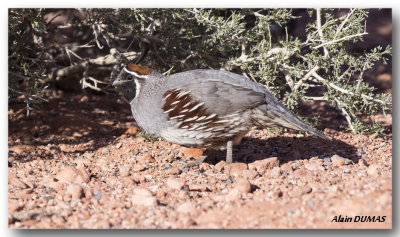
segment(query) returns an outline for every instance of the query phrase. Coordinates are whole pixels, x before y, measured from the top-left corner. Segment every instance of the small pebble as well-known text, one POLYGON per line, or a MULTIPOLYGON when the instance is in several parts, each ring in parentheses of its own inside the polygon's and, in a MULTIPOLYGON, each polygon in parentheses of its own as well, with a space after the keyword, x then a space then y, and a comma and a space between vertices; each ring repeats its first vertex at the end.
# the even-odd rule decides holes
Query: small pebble
POLYGON ((234 201, 240 198, 241 198, 241 192, 237 189, 232 189, 232 191, 231 189, 227 195, 226 194, 226 199, 229 201, 234 201))
POLYGON ((167 186, 173 189, 180 190, 184 185, 184 183, 180 180, 176 178, 172 177, 171 177, 169 178, 168 178, 167 182, 167 186))
POLYGON ((207 191, 207 186, 202 184, 191 184, 188 186, 190 191, 200 191, 202 192, 207 191))
POLYGON ((326 162, 331 162, 331 158, 327 157, 328 158, 324 158, 323 161, 326 162))
POLYGON ((335 154, 331 158, 332 163, 337 166, 347 165, 351 163, 352 161, 350 159, 344 158, 340 156, 335 154))
POLYGON ((134 195, 131 197, 131 201, 132 205, 146 206, 148 207, 157 205, 157 200, 156 198, 152 196, 148 197, 144 197, 140 195, 134 195))
POLYGON ((138 128, 136 127, 131 127, 127 129, 126 133, 130 135, 134 135, 137 134, 138 130, 138 128))
POLYGON ((307 163, 306 165, 305 163, 305 168, 311 171, 314 171, 319 170, 323 171, 326 169, 321 165, 311 163, 307 163))
POLYGON ((217 172, 221 172, 224 167, 226 164, 226 162, 222 160, 223 161, 218 162, 214 167, 215 171, 217 172))
POLYGON ((227 175, 236 176, 238 176, 243 175, 243 171, 247 170, 248 166, 247 164, 243 163, 232 163, 224 166, 224 170, 227 175))
POLYGON ((367 174, 370 176, 376 176, 380 174, 380 167, 378 165, 374 164, 373 164, 369 166, 367 170, 367 174))
POLYGON ((8 180, 9 180, 9 184, 16 186, 16 187, 24 189, 29 187, 26 183, 22 182, 15 174, 10 174, 8 180))
POLYGON ((155 161, 155 160, 151 154, 148 154, 141 156, 136 159, 140 162, 149 163, 154 163, 155 161))
POLYGON ((55 178, 61 182, 66 183, 70 182, 81 183, 85 183, 89 182, 90 177, 89 175, 82 167, 78 168, 77 168, 69 166, 67 167, 66 167, 58 173, 56 174, 55 178))
POLYGON ((279 178, 281 176, 282 172, 280 167, 274 167, 270 172, 269 170, 268 175, 272 178, 279 178))
POLYGON ((138 172, 142 171, 146 169, 146 165, 142 164, 137 164, 139 165, 135 165, 132 169, 132 171, 137 172, 138 172))
POLYGON ((116 144, 115 147, 116 148, 118 149, 122 147, 122 142, 121 144, 120 142, 116 144))
POLYGON ((235 189, 239 190, 242 193, 250 193, 252 191, 252 187, 250 182, 249 181, 245 179, 242 179, 238 181, 235 185, 235 189))
POLYGON ((283 192, 282 191, 278 189, 279 190, 277 190, 272 193, 272 197, 276 199, 284 197, 283 196, 283 192))
POLYGON ((352 173, 351 172, 351 170, 349 169, 343 169, 343 173, 348 174, 352 173))
POLYGON ((166 174, 173 175, 178 175, 182 173, 182 170, 180 168, 176 167, 172 167, 172 168, 166 170, 166 174))
POLYGON ((275 167, 279 167, 279 159, 276 157, 273 157, 265 159, 261 160, 258 160, 248 164, 249 169, 253 169, 257 171, 258 173, 263 174, 268 170, 270 170, 274 168, 275 167))
POLYGON ((190 213, 194 212, 194 211, 196 208, 195 204, 192 202, 188 201, 188 202, 183 203, 178 206, 176 210, 181 213, 190 213))
POLYGON ((72 197, 73 200, 80 199, 83 195, 83 189, 80 185, 76 184, 70 184, 67 188, 67 193, 69 193, 72 197))
POLYGON ((133 194, 136 195, 144 197, 150 197, 154 195, 152 193, 148 188, 144 187, 137 187, 133 190, 133 194))

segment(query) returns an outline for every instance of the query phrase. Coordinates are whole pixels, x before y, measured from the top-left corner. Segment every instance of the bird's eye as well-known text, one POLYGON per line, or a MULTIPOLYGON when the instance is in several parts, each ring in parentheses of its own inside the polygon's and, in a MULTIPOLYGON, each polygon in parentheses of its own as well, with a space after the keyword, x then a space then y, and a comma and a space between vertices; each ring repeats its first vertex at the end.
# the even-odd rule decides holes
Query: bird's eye
POLYGON ((134 78, 132 77, 134 76, 131 75, 127 76, 128 81, 129 80, 132 80, 134 78))

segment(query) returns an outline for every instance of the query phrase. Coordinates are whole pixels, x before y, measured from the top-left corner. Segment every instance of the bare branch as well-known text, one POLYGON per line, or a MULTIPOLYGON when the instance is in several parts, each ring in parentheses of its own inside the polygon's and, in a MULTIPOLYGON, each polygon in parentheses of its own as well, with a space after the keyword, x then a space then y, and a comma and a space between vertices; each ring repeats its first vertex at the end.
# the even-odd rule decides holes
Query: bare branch
POLYGON ((339 39, 334 40, 327 42, 325 42, 315 47, 312 48, 317 49, 321 47, 325 47, 327 45, 333 44, 341 41, 348 40, 352 38, 361 36, 369 34, 366 32, 362 32, 364 33, 360 33, 356 34, 343 37, 339 39))
POLYGON ((343 21, 339 26, 335 34, 335 36, 339 34, 343 28, 345 24, 346 24, 350 17, 354 12, 357 9, 355 8, 351 9, 350 8, 350 12, 347 15, 345 19, 343 21))
POLYGON ((30 95, 26 93, 16 90, 10 87, 8 87, 9 90, 17 94, 23 95, 24 96, 30 99, 38 99, 42 100, 46 102, 48 102, 48 100, 40 96, 36 95, 30 95))
POLYGON ((305 99, 316 101, 325 101, 326 99, 325 98, 321 96, 321 97, 304 96, 305 99))
MULTIPOLYGON (((80 64, 70 66, 59 69, 54 70, 49 76, 48 80, 44 81, 47 82, 53 80, 58 80, 64 77, 72 74, 81 72, 83 71, 85 67, 85 63, 89 63, 92 65, 100 66, 111 65, 115 64, 118 60, 112 53, 108 55, 89 60, 80 64)), ((132 60, 136 58, 140 54, 136 52, 128 52, 126 53, 122 53, 128 60, 132 60)))
MULTIPOLYGON (((318 80, 322 82, 326 85, 332 88, 345 94, 356 96, 356 94, 352 92, 342 88, 330 82, 323 78, 315 72, 313 72, 312 75, 314 77, 318 80)), ((372 100, 372 101, 386 105, 387 104, 391 105, 391 103, 380 100, 364 94, 360 94, 359 96, 368 100, 372 100)))
MULTIPOLYGON (((316 20, 317 30, 320 38, 322 42, 325 42, 324 37, 322 30, 321 21, 321 8, 317 8, 316 11, 316 20)), ((329 56, 329 52, 326 47, 322 48, 324 49, 324 56, 325 58, 329 56)))
POLYGON ((317 65, 315 66, 296 83, 293 89, 295 91, 297 91, 303 83, 311 77, 313 73, 319 70, 321 68, 317 65))
POLYGON ((100 81, 92 77, 85 77, 81 79, 80 82, 82 85, 82 89, 89 88, 98 91, 102 91, 102 89, 98 87, 98 84, 107 84, 107 83, 100 81), (89 81, 93 83, 94 84, 89 83, 89 81))
POLYGON ((352 124, 352 120, 350 115, 345 109, 343 106, 343 103, 336 98, 335 99, 335 100, 337 103, 343 114, 344 114, 349 126, 353 133, 356 133, 356 131, 353 125, 352 124))

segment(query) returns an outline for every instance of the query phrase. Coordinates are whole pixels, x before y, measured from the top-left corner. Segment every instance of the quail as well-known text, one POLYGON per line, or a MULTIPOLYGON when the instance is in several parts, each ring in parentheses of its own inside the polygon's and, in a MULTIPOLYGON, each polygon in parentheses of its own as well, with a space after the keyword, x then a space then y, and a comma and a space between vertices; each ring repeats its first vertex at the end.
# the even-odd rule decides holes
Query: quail
MULTIPOLYGON (((121 71, 112 84, 130 104, 133 116, 139 126, 147 132, 161 137, 168 141, 184 146, 192 148, 226 149, 226 162, 230 164, 233 160, 232 153, 232 145, 239 143, 252 127, 264 128, 273 127, 282 127, 305 131, 324 139, 331 139, 322 133, 304 123, 295 115, 277 100, 264 86, 237 74, 220 70, 202 69, 187 71, 165 76, 148 68, 134 64, 128 64, 121 71)), ((204 160, 204 156, 199 159, 200 163, 204 160)))

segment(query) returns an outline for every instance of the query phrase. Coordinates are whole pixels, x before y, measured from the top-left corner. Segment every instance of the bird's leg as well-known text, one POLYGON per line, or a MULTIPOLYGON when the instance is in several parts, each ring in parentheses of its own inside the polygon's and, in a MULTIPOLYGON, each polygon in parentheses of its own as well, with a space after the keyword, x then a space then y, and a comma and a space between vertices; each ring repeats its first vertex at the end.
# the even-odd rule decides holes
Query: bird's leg
POLYGON ((226 163, 228 164, 233 162, 233 154, 232 150, 233 148, 232 141, 228 141, 227 143, 226 156, 226 163))

